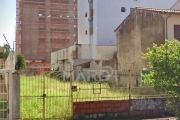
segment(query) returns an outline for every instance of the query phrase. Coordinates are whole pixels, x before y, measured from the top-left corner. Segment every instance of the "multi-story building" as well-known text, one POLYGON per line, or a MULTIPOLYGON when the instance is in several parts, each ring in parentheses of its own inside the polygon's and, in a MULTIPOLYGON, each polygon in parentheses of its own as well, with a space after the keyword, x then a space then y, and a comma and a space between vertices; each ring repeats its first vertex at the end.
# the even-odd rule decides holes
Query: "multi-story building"
POLYGON ((78 5, 78 43, 81 44, 88 44, 106 46, 112 45, 112 46, 116 45, 116 35, 114 31, 119 24, 119 23, 123 22, 126 17, 132 12, 135 7, 159 8, 164 9, 169 9, 174 5, 177 0, 112 0, 79 0, 78 5))
POLYGON ((17 0, 17 15, 16 22, 17 20, 16 28, 17 26, 16 35, 16 52, 19 53, 23 54, 26 60, 39 60, 43 61, 50 62, 51 57, 51 52, 54 51, 67 47, 74 45, 77 41, 77 0, 17 0))

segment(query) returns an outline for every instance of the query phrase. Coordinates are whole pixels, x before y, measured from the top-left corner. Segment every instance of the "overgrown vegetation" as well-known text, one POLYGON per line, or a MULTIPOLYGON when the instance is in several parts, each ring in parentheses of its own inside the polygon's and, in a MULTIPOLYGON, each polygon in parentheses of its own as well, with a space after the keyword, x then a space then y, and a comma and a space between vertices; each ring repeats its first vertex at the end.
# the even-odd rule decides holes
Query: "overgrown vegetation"
POLYGON ((165 43, 159 46, 155 44, 153 44, 153 48, 152 49, 148 49, 148 52, 142 55, 144 59, 149 61, 148 65, 150 69, 150 74, 148 74, 144 75, 145 80, 146 84, 153 86, 156 90, 163 92, 169 95, 170 98, 167 103, 168 109, 169 110, 173 113, 180 119, 180 75, 180 42, 177 40, 170 41, 166 40, 165 39, 165 43))
POLYGON ((3 52, 2 56, 4 59, 5 61, 7 59, 9 54, 10 54, 10 45, 6 44, 4 44, 3 48, 4 46, 4 54, 3 52))
MULTIPOLYGON (((39 76, 27 76, 21 75, 21 81, 20 79, 21 89, 21 117, 22 119, 29 118, 33 119, 34 118, 43 118, 43 112, 45 112, 45 117, 48 118, 65 118, 70 119, 72 113, 71 110, 72 106, 71 102, 70 89, 70 83, 69 81, 65 81, 54 78, 52 78, 43 74, 39 76), (43 100, 43 94, 46 94, 44 101, 43 100), (44 102, 45 107, 44 105, 43 107, 43 102, 44 102)), ((128 88, 120 88, 117 86, 109 85, 109 83, 105 82, 97 82, 91 81, 87 82, 83 81, 73 81, 72 86, 77 86, 77 88, 73 93, 73 101, 75 102, 82 101, 86 101, 107 100, 115 100, 128 99, 129 95, 128 88)), ((133 95, 138 97, 141 96, 140 90, 139 89, 139 94, 137 91, 133 91, 132 94, 133 95)), ((148 94, 150 94, 149 92, 148 90, 148 94)))
POLYGON ((16 57, 16 62, 15 69, 18 70, 24 69, 26 66, 26 62, 24 56, 21 54, 17 54, 16 57))

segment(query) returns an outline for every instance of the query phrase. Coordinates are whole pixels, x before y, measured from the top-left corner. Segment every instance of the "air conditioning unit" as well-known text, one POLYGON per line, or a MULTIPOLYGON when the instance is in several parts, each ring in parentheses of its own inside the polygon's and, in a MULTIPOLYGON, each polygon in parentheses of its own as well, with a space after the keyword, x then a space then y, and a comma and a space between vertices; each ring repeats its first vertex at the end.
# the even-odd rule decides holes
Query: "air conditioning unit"
POLYGON ((92 3, 94 1, 92 0, 88 0, 89 3, 92 3))
POLYGON ((93 20, 93 17, 89 17, 88 20, 91 21, 93 20))

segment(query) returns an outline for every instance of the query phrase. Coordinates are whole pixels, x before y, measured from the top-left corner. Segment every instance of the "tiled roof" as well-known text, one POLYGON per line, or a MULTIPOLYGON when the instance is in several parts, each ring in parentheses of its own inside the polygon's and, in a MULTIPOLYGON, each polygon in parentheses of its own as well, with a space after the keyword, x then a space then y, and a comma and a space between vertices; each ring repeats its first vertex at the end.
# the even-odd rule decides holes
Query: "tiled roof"
POLYGON ((162 9, 150 8, 146 8, 138 7, 135 9, 144 10, 145 10, 157 12, 170 13, 175 13, 180 14, 180 10, 166 9, 162 9))
MULTIPOLYGON (((180 16, 180 10, 168 9, 164 9, 150 8, 137 7, 134 9, 139 10, 149 11, 156 12, 166 13, 173 14, 179 14, 180 16)), ((116 33, 116 31, 127 18, 115 29, 114 33, 115 31, 116 33)), ((130 15, 129 13, 129 16, 126 17, 128 17, 133 13, 132 11, 130 15)))

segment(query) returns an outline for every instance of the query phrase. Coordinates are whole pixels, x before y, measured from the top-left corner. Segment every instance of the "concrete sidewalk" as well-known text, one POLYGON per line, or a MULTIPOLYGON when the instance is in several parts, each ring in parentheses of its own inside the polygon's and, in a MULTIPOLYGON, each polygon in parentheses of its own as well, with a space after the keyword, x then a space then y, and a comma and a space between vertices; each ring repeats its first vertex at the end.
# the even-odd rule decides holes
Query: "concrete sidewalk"
POLYGON ((146 119, 140 119, 143 120, 176 120, 176 118, 174 117, 168 117, 164 118, 158 118, 146 119))

